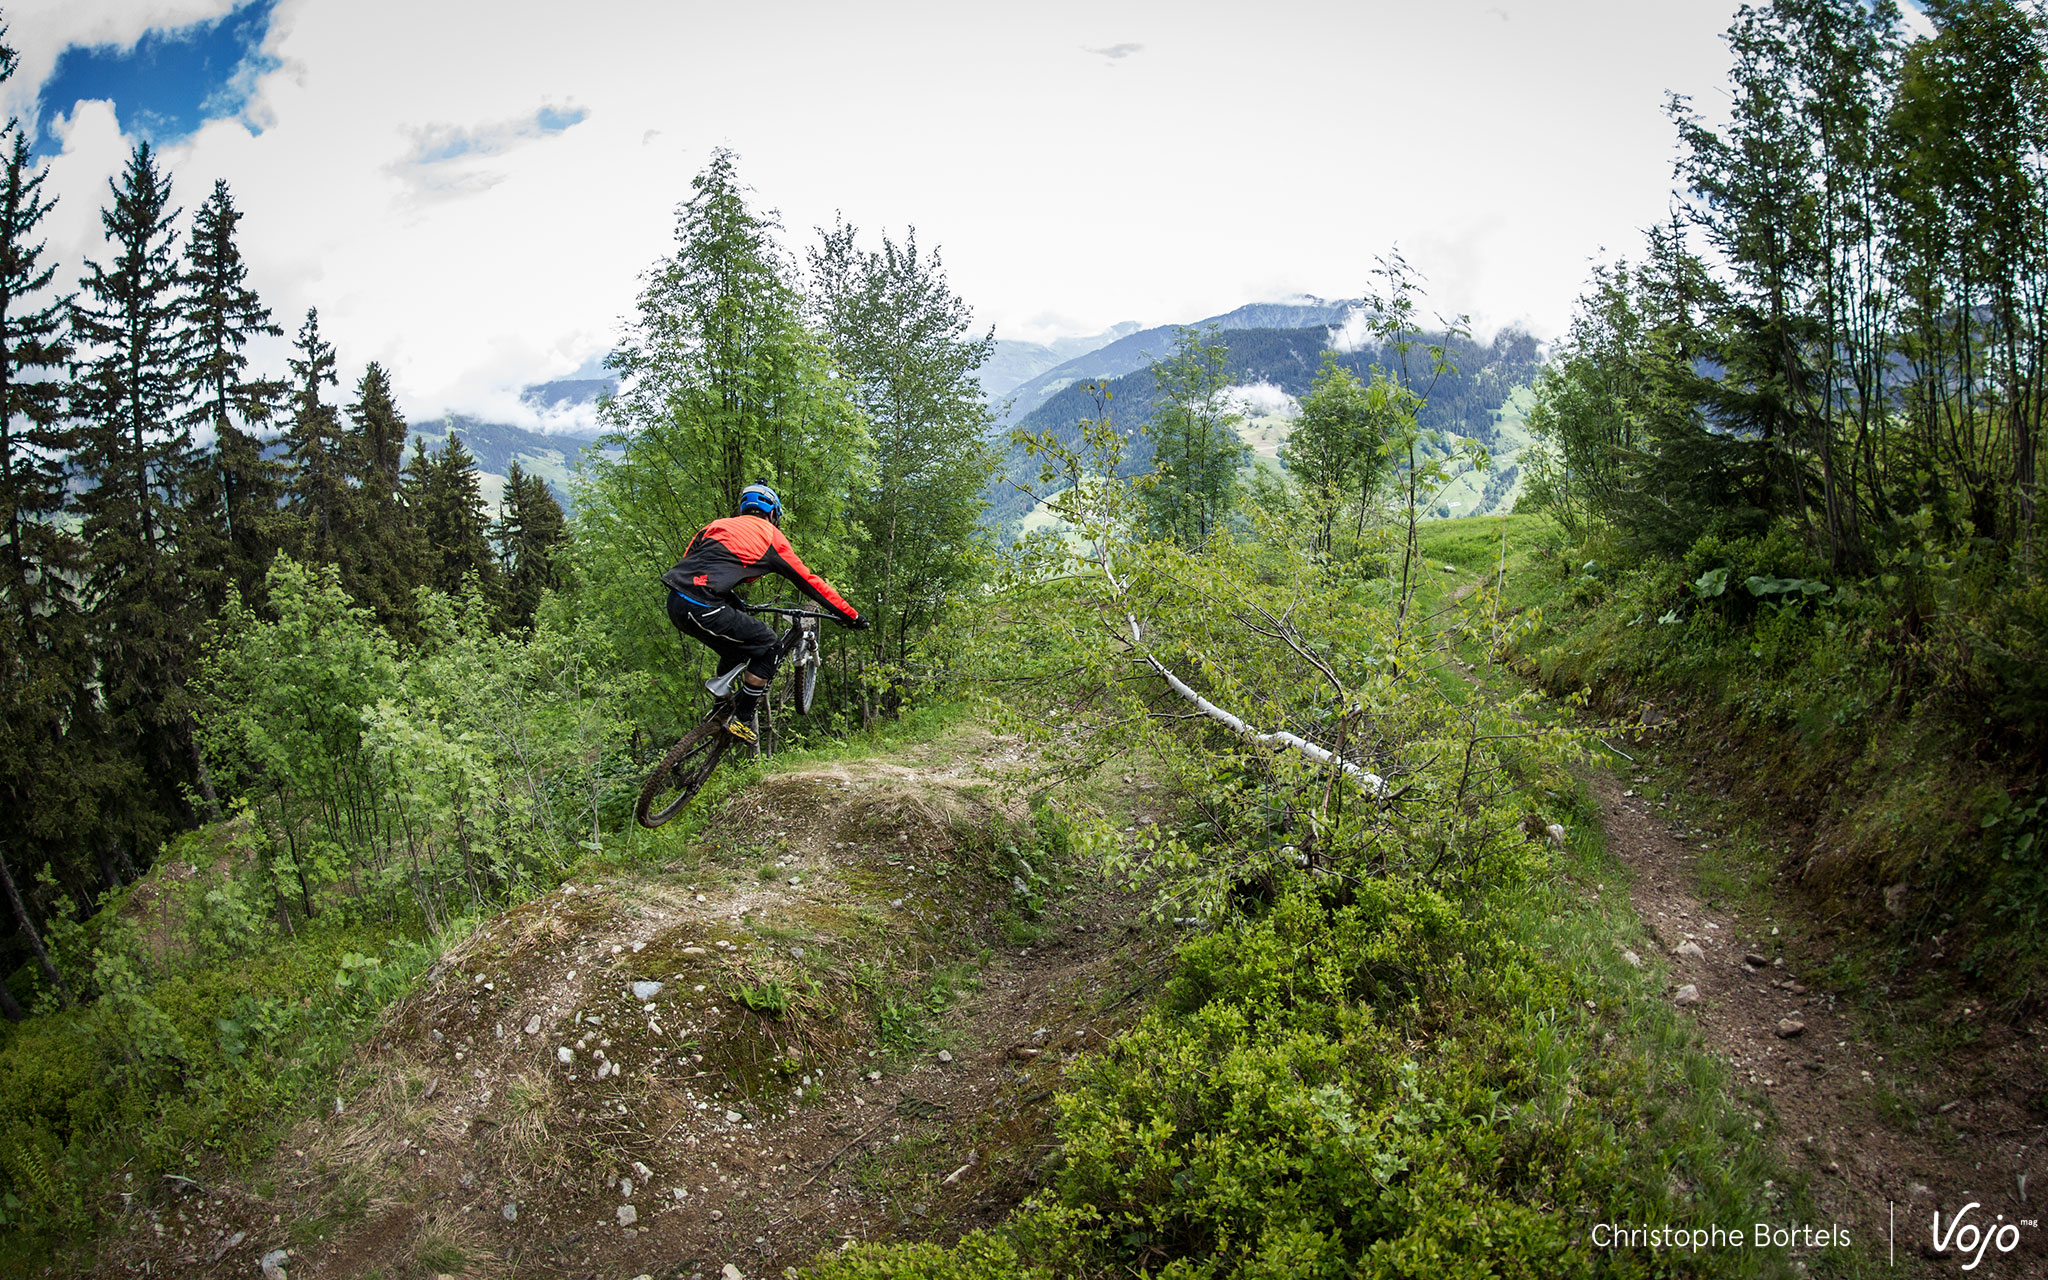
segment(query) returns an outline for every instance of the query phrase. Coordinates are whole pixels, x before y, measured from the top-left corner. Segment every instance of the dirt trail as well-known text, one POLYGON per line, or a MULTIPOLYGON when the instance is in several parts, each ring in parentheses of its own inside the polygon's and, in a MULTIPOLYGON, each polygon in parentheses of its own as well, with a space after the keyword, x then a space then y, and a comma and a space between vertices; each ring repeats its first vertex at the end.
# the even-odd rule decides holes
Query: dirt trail
POLYGON ((301 1123, 270 1165, 192 1196, 111 1246, 103 1272, 254 1277, 262 1256, 287 1247, 291 1280, 428 1276, 587 1278, 769 1276, 852 1240, 942 1238, 997 1219, 1043 1181, 1049 1167, 1053 1089, 1072 1054, 1099 1045, 1136 1011, 1165 950, 1085 892, 1069 895, 1019 937, 1007 865, 989 843, 1019 836, 1023 808, 1003 792, 1017 750, 999 737, 962 735, 902 754, 771 776, 730 802, 705 840, 661 869, 580 881, 494 920, 445 956, 417 991, 392 1009, 351 1075, 342 1109, 301 1123), (876 991, 926 1028, 921 1048, 879 1038, 876 991), (792 1006, 783 1016, 749 1007, 773 985, 792 1006))
MULTIPOLYGON (((1798 903, 1778 900, 1765 920, 1709 904, 1699 888, 1698 855, 1721 836, 1685 820, 1699 798, 1674 788, 1663 801, 1636 793, 1649 774, 1625 780, 1594 769, 1587 774, 1610 852, 1634 872, 1630 901, 1670 975, 1666 993, 1689 1012, 1706 1048, 1728 1066, 1736 1090, 1771 1122, 1773 1142, 1787 1165, 1806 1181, 1819 1222, 1849 1227, 1856 1250, 1887 1274, 1939 1276, 1956 1274, 2037 1279, 2048 1275, 2048 1232, 2040 1225, 2048 1189, 2048 1128, 2038 1117, 2048 1098, 2048 1058, 2039 1026, 2017 1031, 1988 1016, 1982 1002, 1959 999, 1940 1015, 1954 1048, 1942 1054, 1884 1052, 1869 1024, 1811 976, 1831 958, 1798 903), (1937 1213, 1946 1250, 1935 1248, 1937 1213)), ((1448 598, 1455 604, 1483 584, 1468 579, 1448 598)), ((1484 697, 1484 684, 1460 661, 1462 678, 1484 697)))
POLYGON ((1894 1257, 1898 1274, 1952 1275, 1972 1258, 1957 1248, 1937 1259, 1931 1246, 1935 1213, 1945 1229, 1974 1202, 1958 1231, 1968 1244, 1972 1223, 2016 1245, 2009 1255, 1989 1245, 1971 1276, 2048 1276, 2048 1233, 2035 1226, 2048 1193, 2048 1134, 2027 1106, 2042 1077, 2039 1043, 1984 1018, 1982 1007, 1965 1002, 1949 1014, 1970 1027, 1975 1043, 1943 1056, 1902 1061, 1881 1051, 1860 1022, 1805 973, 1827 957, 1789 939, 1798 910, 1779 903, 1777 924, 1710 907, 1697 888, 1697 849, 1714 835, 1676 823, 1677 812, 1601 772, 1590 777, 1612 853, 1635 871, 1631 902, 1668 963, 1674 998, 1689 984, 1698 996, 1689 1006, 1704 1043, 1731 1068, 1737 1087, 1766 1107, 1775 1124, 1774 1138, 1789 1166, 1807 1175, 1820 1223, 1848 1225, 1860 1251, 1883 1267, 1894 1257))

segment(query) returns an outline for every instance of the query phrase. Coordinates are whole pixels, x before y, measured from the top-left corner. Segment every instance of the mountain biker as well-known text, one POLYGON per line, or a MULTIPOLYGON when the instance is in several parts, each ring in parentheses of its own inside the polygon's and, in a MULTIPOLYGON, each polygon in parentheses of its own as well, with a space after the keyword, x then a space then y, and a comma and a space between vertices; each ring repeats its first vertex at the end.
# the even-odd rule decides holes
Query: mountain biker
POLYGON ((783 576, 847 627, 864 631, 872 625, 831 587, 803 564, 780 529, 783 501, 764 480, 743 490, 735 516, 713 521, 693 538, 681 560, 660 578, 669 589, 667 604, 670 620, 678 630, 703 642, 718 655, 721 673, 744 661, 748 670, 737 687, 735 713, 726 725, 729 732, 746 742, 757 741, 753 719, 781 656, 781 641, 771 628, 742 609, 743 602, 733 589, 770 572, 783 576))

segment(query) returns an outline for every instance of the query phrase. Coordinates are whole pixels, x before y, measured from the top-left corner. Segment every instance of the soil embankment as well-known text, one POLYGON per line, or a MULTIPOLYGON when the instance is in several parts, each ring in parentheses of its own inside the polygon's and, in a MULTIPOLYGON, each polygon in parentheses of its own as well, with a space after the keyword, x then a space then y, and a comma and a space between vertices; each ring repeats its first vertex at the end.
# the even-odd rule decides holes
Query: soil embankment
POLYGON ((942 1238, 997 1219, 1044 1180, 1051 1154, 1052 1091, 1070 1054, 1098 1045, 1129 1015, 1164 952, 1084 892, 1048 883, 1065 872, 1032 846, 1029 815, 1007 798, 1019 760, 1011 743, 972 731, 891 758, 856 760, 771 776, 733 799, 701 839, 660 866, 578 880, 495 919, 448 953, 418 990, 392 1009, 324 1115, 303 1121, 269 1164, 218 1186, 203 1184, 108 1249, 107 1264, 149 1274, 255 1276, 266 1256, 296 1279, 428 1275, 491 1277, 776 1276, 824 1249, 867 1238, 942 1238))

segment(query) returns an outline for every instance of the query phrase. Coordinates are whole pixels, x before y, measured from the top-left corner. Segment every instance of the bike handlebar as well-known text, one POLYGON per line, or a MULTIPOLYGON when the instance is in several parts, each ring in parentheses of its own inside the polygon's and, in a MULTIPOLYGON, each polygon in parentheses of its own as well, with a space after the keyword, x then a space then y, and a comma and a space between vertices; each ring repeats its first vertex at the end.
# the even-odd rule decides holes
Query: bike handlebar
POLYGON ((743 605, 738 606, 743 610, 751 614, 775 614, 795 618, 811 618, 838 621, 837 615, 794 607, 770 605, 743 605))

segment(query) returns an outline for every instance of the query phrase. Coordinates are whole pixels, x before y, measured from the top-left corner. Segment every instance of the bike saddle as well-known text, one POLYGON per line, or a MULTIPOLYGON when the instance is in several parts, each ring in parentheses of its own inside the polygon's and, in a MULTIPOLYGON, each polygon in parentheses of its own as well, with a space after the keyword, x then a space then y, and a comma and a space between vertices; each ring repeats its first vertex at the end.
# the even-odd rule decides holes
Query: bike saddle
POLYGON ((746 664, 741 664, 721 673, 712 679, 705 681, 704 685, 714 698, 722 699, 728 696, 734 686, 746 669, 746 664))

